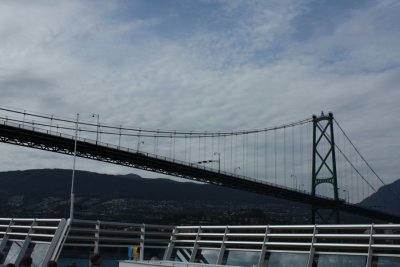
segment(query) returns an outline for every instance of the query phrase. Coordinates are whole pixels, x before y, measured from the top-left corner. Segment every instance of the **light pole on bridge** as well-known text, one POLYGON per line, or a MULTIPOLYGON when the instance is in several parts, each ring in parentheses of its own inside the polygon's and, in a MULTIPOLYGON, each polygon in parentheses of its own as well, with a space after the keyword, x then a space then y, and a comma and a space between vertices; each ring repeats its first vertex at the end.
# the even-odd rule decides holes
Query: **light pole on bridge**
POLYGON ((295 186, 296 191, 298 186, 297 181, 297 176, 293 174, 289 176, 292 178, 293 178, 293 182, 295 186))
POLYGON ((98 143, 99 131, 100 124, 99 123, 99 114, 92 114, 93 119, 95 116, 97 119, 97 123, 96 138, 96 144, 98 143))
POLYGON ((350 192, 345 189, 343 189, 344 196, 345 198, 345 202, 349 202, 349 197, 350 199, 349 193, 350 192))
POLYGON ((304 188, 305 185, 304 184, 305 183, 300 184, 299 189, 299 190, 304 191, 306 191, 304 188))
POLYGON ((235 167, 234 169, 234 173, 236 176, 236 171, 241 169, 239 165, 238 167, 235 167))
POLYGON ((195 163, 197 164, 202 164, 209 163, 218 162, 218 172, 220 172, 220 153, 218 152, 214 152, 213 155, 218 155, 218 160, 211 159, 213 160, 209 160, 199 161, 195 163))
POLYGON ((218 164, 218 172, 220 172, 220 152, 214 152, 213 155, 218 155, 218 162, 217 160, 218 164))
POLYGON ((144 144, 144 141, 139 141, 137 144, 137 150, 138 152, 140 148, 140 144, 144 144))

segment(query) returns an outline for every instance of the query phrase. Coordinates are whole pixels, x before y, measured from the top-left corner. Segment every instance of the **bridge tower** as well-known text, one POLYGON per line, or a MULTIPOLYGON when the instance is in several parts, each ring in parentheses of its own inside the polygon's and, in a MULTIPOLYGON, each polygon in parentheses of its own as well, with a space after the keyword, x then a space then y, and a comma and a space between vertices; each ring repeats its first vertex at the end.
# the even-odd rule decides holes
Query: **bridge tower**
MULTIPOLYGON (((322 184, 331 184, 333 188, 333 196, 334 200, 339 201, 336 165, 335 148, 333 122, 333 113, 326 115, 322 112, 320 116, 313 115, 313 144, 312 167, 312 195, 316 197, 318 186, 322 184)), ((329 208, 330 210, 327 215, 327 208, 316 205, 312 205, 312 220, 313 224, 321 222, 322 223, 340 223, 339 209, 335 208, 329 208)))

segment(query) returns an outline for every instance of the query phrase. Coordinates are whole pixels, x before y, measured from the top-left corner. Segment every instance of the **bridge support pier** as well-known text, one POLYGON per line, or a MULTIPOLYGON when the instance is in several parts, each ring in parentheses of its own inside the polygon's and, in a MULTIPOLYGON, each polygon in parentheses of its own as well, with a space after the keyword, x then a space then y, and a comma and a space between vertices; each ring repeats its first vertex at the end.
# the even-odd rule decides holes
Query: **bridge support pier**
MULTIPOLYGON (((323 113, 318 117, 313 114, 313 143, 312 166, 312 196, 316 196, 317 192, 317 187, 322 184, 331 184, 333 188, 333 200, 339 201, 336 165, 335 150, 333 123, 333 113, 326 115, 323 113)), ((340 223, 340 215, 337 207, 331 209, 331 211, 327 216, 322 211, 327 209, 316 204, 313 204, 311 214, 313 224, 318 223, 340 223)))

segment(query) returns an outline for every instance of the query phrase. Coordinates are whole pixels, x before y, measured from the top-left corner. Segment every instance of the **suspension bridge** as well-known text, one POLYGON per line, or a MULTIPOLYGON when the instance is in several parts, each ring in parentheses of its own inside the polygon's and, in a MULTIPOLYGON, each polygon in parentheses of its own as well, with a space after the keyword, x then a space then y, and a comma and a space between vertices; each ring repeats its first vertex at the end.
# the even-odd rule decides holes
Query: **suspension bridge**
POLYGON ((10 108, 0 107, 0 141, 6 143, 71 155, 76 152, 76 156, 208 183, 235 188, 312 205, 312 220, 323 217, 320 210, 329 209, 339 222, 339 210, 379 220, 394 222, 400 221, 399 217, 378 210, 360 206, 358 203, 378 190, 385 183, 360 153, 338 122, 333 117, 332 113, 320 115, 279 126, 241 131, 185 131, 118 126, 101 123, 97 114, 97 122, 79 120, 79 115, 74 119, 10 108))

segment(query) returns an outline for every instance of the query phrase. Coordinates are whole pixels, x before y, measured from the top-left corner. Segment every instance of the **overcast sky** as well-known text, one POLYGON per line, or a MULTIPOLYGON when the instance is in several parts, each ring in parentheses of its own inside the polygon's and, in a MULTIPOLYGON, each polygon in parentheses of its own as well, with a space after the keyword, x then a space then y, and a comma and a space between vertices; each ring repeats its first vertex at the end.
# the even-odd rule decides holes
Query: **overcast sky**
MULTIPOLYGON (((400 0, 364 1, 322 1, 281 0, 271 1, 202 0, 196 1, 152 0, 128 1, 5 1, 0 1, 0 105, 74 118, 76 112, 89 121, 92 113, 100 114, 101 122, 153 128, 196 130, 236 130, 268 127, 309 117, 322 111, 331 111, 366 158, 387 182, 400 177, 400 0)), ((0 170, 11 170, 35 168, 72 168, 72 158, 56 154, 0 144, 0 170)), ((80 159, 76 162, 78 169, 111 173, 141 173, 136 170, 80 159)), ((144 176, 160 176, 145 172, 144 176)))

